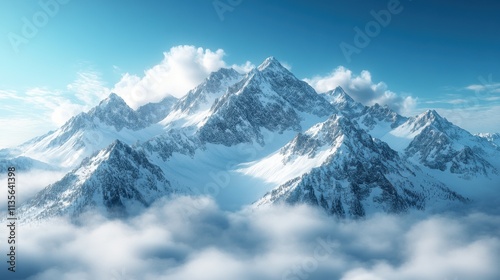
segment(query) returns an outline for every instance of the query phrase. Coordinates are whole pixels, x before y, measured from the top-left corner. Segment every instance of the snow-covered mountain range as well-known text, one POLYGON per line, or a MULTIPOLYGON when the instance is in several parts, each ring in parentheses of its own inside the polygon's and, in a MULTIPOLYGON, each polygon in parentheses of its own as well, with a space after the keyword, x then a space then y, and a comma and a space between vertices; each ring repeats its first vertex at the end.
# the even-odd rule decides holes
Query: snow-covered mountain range
POLYGON ((241 74, 233 69, 222 69, 211 74, 205 81, 178 100, 172 97, 132 110, 117 94, 112 94, 89 112, 78 114, 58 129, 13 148, 0 150, 0 165, 20 166, 24 169, 66 170, 67 176, 48 186, 25 203, 20 210, 24 219, 33 220, 60 215, 76 217, 87 210, 96 210, 114 216, 136 213, 159 198, 171 194, 205 194, 214 196, 223 208, 231 209, 250 204, 255 208, 278 203, 305 203, 317 206, 338 217, 360 217, 380 211, 398 213, 414 210, 427 211, 477 203, 487 195, 500 192, 500 134, 473 135, 448 121, 432 110, 413 117, 404 117, 384 105, 364 106, 339 87, 325 93, 318 93, 306 83, 298 79, 272 56, 247 74, 241 74))
MULTIPOLYGON (((19 210, 23 220, 28 220, 67 214, 73 218, 88 210, 96 210, 104 213, 111 217, 121 216, 136 213, 148 206, 157 199, 174 193, 178 191, 170 183, 161 169, 150 162, 144 154, 117 140, 106 148, 83 160, 79 166, 67 174, 59 181, 42 190, 34 197, 25 203, 19 210)), ((184 189, 183 192, 187 193, 190 189, 184 189)))
POLYGON ((424 210, 427 206, 443 201, 455 201, 466 202, 467 199, 459 195, 434 178, 428 176, 403 158, 385 143, 371 136, 354 122, 343 116, 334 115, 328 120, 313 127, 304 133, 297 136, 281 150, 282 161, 284 165, 291 164, 299 165, 304 156, 320 159, 319 166, 313 168, 308 172, 292 179, 269 193, 256 203, 260 205, 282 201, 289 203, 306 203, 320 206, 330 213, 340 217, 362 217, 369 211, 373 212, 379 210, 396 213, 404 212, 411 208, 424 210))

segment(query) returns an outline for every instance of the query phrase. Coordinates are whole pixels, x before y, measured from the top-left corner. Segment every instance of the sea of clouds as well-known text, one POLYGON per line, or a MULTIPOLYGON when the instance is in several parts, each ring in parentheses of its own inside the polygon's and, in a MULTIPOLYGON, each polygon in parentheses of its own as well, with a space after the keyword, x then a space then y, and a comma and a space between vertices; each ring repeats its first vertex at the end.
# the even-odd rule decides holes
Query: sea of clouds
MULTIPOLYGON (((291 280, 314 279, 370 280, 431 279, 445 280, 482 279, 500 279, 500 215, 482 213, 429 215, 417 214, 396 215, 378 214, 362 220, 339 220, 307 206, 276 206, 258 210, 246 209, 234 212, 222 211, 211 198, 178 197, 161 200, 140 215, 120 220, 110 220, 89 212, 76 222, 61 218, 18 226, 17 273, 8 272, 5 251, 6 237, 0 248, 4 259, 0 267, 0 279, 102 279, 111 280, 144 279, 205 280, 286 279, 291 280)), ((6 228, 2 225, 0 235, 7 237, 6 228)))

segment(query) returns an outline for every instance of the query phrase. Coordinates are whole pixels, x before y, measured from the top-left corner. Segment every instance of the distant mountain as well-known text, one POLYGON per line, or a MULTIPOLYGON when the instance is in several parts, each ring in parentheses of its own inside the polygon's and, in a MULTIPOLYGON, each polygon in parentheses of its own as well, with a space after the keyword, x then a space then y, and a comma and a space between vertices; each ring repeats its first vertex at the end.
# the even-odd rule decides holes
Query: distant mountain
MULTIPOLYGON (((392 148, 401 153, 405 157, 410 158, 415 163, 421 164, 426 167, 456 174, 464 178, 468 178, 476 176, 483 176, 498 175, 498 168, 492 161, 492 155, 498 154, 494 147, 495 141, 488 142, 451 123, 441 116, 434 110, 429 110, 417 116, 409 118, 400 115, 386 106, 375 104, 356 113, 352 110, 346 109, 352 113, 345 114, 357 122, 363 130, 367 131, 372 137, 378 138, 387 143, 392 148)), ((351 98, 350 107, 354 106, 351 98)), ((488 139, 494 139, 493 135, 488 139)), ((347 95, 344 91, 343 95, 347 95)))
MULTIPOLYGON (((79 114, 72 118, 61 127, 55 131, 29 141, 12 150, 15 156, 23 156, 28 157, 56 166, 64 168, 72 168, 76 166, 86 157, 99 150, 104 148, 117 139, 124 142, 131 144, 135 142, 148 139, 160 132, 162 128, 151 126, 150 122, 153 114, 160 109, 149 111, 150 115, 146 113, 146 109, 142 109, 139 113, 133 110, 117 95, 112 93, 109 97, 102 101, 95 107, 88 112, 79 114)), ((161 102, 160 105, 151 105, 152 108, 162 106, 161 102)))
POLYGON ((482 133, 475 135, 481 137, 489 141, 495 145, 496 146, 500 148, 500 133, 482 133))
POLYGON ((168 96, 157 103, 149 103, 142 106, 138 108, 136 112, 139 119, 147 124, 153 124, 157 123, 163 119, 171 112, 172 108, 178 101, 178 99, 172 96, 168 96))
POLYGON ((306 203, 324 208, 327 212, 340 217, 361 217, 369 213, 381 211, 395 213, 405 212, 412 208, 422 210, 430 205, 446 203, 451 201, 466 202, 467 199, 452 191, 442 183, 432 178, 426 177, 419 169, 414 167, 403 159, 385 143, 373 138, 354 123, 341 116, 334 116, 325 122, 315 126, 303 134, 299 134, 296 138, 284 147, 281 152, 284 156, 284 165, 302 160, 301 156, 315 157, 323 153, 328 154, 320 156, 325 159, 319 166, 304 174, 296 177, 281 185, 267 194, 255 204, 258 206, 282 202, 294 204, 299 203, 306 203))
POLYGON ((360 103, 355 101, 345 92, 343 88, 339 86, 333 90, 327 92, 322 94, 321 95, 343 114, 349 117, 355 117, 361 115, 365 107, 360 103))
POLYGON ((358 118, 358 121, 363 128, 368 131, 374 133, 380 134, 379 130, 384 131, 384 128, 388 128, 393 129, 399 126, 409 119, 400 115, 393 110, 386 106, 381 106, 378 104, 374 105, 369 107, 367 107, 363 110, 358 118))
POLYGON ((8 158, 0 159, 0 170, 6 170, 10 167, 15 167, 17 171, 24 171, 24 172, 32 170, 56 170, 57 168, 53 166, 40 161, 35 160, 27 157, 19 156, 20 157, 8 158))
POLYGON ((158 198, 180 191, 173 188, 159 167, 151 164, 144 154, 136 151, 129 146, 117 140, 109 146, 83 161, 78 168, 71 171, 59 181, 45 188, 33 198, 25 203, 19 210, 23 220, 38 220, 44 218, 62 215, 67 215, 71 217, 76 217, 87 210, 97 210, 110 217, 118 217, 136 213, 148 206, 158 198))
POLYGON ((166 133, 160 134, 141 144, 140 147, 143 150, 151 157, 158 157, 163 161, 167 161, 175 153, 177 153, 185 155, 194 156, 196 150, 204 147, 200 141, 195 137, 187 135, 183 130, 179 129, 171 129, 166 133))
POLYGON ((340 86, 332 90, 319 95, 323 96, 327 100, 338 110, 340 114, 347 117, 352 120, 357 122, 361 128, 368 132, 373 137, 381 139, 388 134, 394 129, 404 123, 408 118, 400 115, 386 105, 382 106, 378 104, 371 106, 365 106, 356 101, 345 92, 340 86))
POLYGON ((410 119, 400 127, 400 130, 406 130, 411 134, 415 135, 413 139, 405 150, 405 154, 410 158, 432 169, 436 169, 462 175, 465 179, 472 176, 488 176, 491 174, 498 175, 498 170, 488 160, 491 155, 495 153, 493 146, 485 140, 479 137, 473 135, 461 128, 452 124, 433 110, 429 110, 415 117, 410 119))
POLYGON ((242 79, 244 77, 233 69, 222 68, 216 72, 211 73, 201 84, 194 89, 190 91, 174 105, 171 111, 161 123, 164 124, 167 129, 174 128, 182 128, 185 130, 188 128, 192 128, 193 133, 210 114, 210 110, 216 100, 222 97, 229 89, 232 86, 242 79))
POLYGON ((194 89, 189 91, 186 96, 180 99, 172 108, 167 117, 160 121, 164 132, 149 139, 142 144, 141 148, 152 157, 157 157, 166 162, 171 157, 173 153, 178 153, 193 156, 197 149, 203 148, 203 145, 195 133, 206 121, 212 113, 211 109, 215 102, 225 94, 235 84, 244 77, 233 69, 223 68, 212 73, 198 86, 194 89))
POLYGON ((207 77, 204 82, 188 93, 180 102, 176 104, 175 109, 190 113, 197 112, 204 110, 210 109, 214 102, 228 91, 228 88, 240 81, 244 76, 233 69, 222 68, 216 72, 214 72, 207 77))

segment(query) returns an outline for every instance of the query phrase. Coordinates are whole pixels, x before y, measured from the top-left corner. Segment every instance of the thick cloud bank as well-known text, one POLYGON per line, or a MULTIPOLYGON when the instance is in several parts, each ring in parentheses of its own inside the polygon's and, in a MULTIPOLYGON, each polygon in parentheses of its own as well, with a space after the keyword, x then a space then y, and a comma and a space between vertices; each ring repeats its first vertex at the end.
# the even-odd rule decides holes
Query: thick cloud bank
POLYGON ((77 226, 60 218, 34 226, 23 225, 18 230, 18 271, 14 274, 8 272, 4 260, 0 274, 0 279, 107 279, 173 279, 177 280, 272 279, 340 279, 344 280, 373 279, 393 280, 408 279, 500 279, 500 216, 477 213, 456 217, 447 214, 425 217, 377 215, 360 221, 338 221, 306 206, 276 207, 255 211, 224 212, 210 199, 181 197, 171 200, 164 200, 141 215, 127 220, 108 220, 88 214, 77 226))

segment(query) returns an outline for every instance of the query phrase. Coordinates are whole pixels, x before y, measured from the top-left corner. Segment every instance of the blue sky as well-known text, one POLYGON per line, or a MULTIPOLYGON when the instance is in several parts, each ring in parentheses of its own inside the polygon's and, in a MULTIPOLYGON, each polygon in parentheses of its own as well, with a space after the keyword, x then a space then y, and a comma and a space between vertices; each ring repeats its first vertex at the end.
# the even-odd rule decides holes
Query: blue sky
POLYGON ((253 65, 257 65, 269 56, 274 56, 289 67, 296 76, 309 82, 320 92, 341 83, 357 99, 367 104, 384 103, 410 116, 430 107, 472 132, 500 132, 500 68, 497 64, 500 60, 500 1, 463 1, 397 0, 371 1, 349 0, 334 1, 220 0, 152 1, 41 0, 37 1, 1 1, 0 6, 0 124, 4 132, 13 136, 0 140, 0 147, 10 146, 55 128, 76 113, 90 109, 111 91, 117 91, 132 107, 161 98, 167 92, 179 96, 210 72, 220 67, 235 66, 244 71, 253 65), (367 35, 370 42, 356 45, 357 28, 367 35), (391 16, 383 25, 375 22, 374 13, 391 16), (346 56, 342 50, 341 45, 356 47, 356 52, 346 56))

